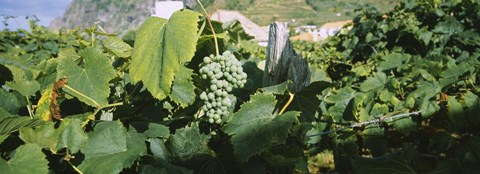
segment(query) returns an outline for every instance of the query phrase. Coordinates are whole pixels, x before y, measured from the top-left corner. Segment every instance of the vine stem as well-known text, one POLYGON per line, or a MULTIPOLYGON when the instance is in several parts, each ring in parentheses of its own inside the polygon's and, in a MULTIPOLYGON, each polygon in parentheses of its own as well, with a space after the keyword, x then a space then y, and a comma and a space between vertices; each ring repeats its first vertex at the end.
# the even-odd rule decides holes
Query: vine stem
POLYGON ((31 106, 32 106, 28 96, 26 96, 27 105, 27 109, 30 116, 32 120, 34 117, 33 111, 31 106))
POLYGON ((389 115, 379 117, 379 118, 374 119, 363 122, 350 124, 350 125, 339 129, 331 130, 319 133, 318 134, 308 135, 308 137, 312 137, 319 136, 332 133, 343 131, 354 128, 367 126, 373 124, 378 124, 384 122, 390 122, 395 121, 409 117, 410 117, 413 115, 418 115, 422 112, 418 111, 416 111, 414 112, 406 113, 394 115, 390 117, 386 117, 389 115))
POLYGON ((291 103, 294 97, 294 94, 289 92, 289 98, 287 102, 283 107, 279 113, 279 115, 281 115, 291 103))
POLYGON ((80 92, 65 84, 63 87, 64 87, 83 97, 95 104, 96 108, 100 108, 101 107, 96 101, 80 92))
POLYGON ((66 160, 70 165, 77 173, 82 174, 84 173, 82 172, 74 165, 70 162, 70 159, 74 157, 71 155, 70 154, 68 150, 69 149, 66 149, 66 153, 64 158, 65 162, 66 160))
POLYGON ((82 172, 74 165, 68 160, 67 161, 76 172, 80 174, 83 174, 83 172, 82 172))
MULTIPOLYGON (((206 10, 203 5, 200 1, 201 0, 197 0, 198 3, 202 9, 205 14, 205 16, 208 22, 212 32, 214 39, 215 46, 216 52, 217 57, 219 54, 220 56, 218 44, 217 37, 212 24, 210 19, 210 15, 206 10)), ((219 0, 215 0, 217 1, 219 0)))
POLYGON ((99 111, 105 108, 119 106, 123 105, 123 103, 121 102, 117 103, 115 103, 107 105, 100 107, 99 107, 95 110, 93 114, 88 116, 87 120, 84 121, 81 126, 82 128, 86 126, 87 125, 89 121, 91 121, 95 120, 95 115, 98 114, 99 111))

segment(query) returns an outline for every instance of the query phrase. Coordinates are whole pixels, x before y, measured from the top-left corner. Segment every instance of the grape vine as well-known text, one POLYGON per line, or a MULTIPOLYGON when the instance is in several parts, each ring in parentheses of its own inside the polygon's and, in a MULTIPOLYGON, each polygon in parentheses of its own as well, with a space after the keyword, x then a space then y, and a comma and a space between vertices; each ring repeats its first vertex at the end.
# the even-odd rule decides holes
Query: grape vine
POLYGON ((208 123, 215 123, 219 124, 222 123, 222 119, 227 120, 235 100, 235 96, 231 94, 232 90, 235 88, 243 88, 247 80, 247 74, 243 70, 241 64, 230 51, 225 51, 222 55, 216 56, 212 55, 203 58, 203 62, 200 66, 199 72, 202 78, 203 79, 208 81, 208 88, 200 94, 200 98, 205 102, 202 108, 208 118, 208 123))
POLYGON ((263 72, 260 64, 265 58, 265 48, 256 45, 238 22, 224 24, 210 19, 206 9, 201 8, 204 14, 185 9, 175 12, 169 20, 149 17, 136 32, 134 41, 131 35, 122 38, 102 31, 99 26, 78 30, 65 30, 53 31, 32 22, 30 30, 11 31, 7 29, 0 31, 0 167, 5 174, 46 173, 216 173, 392 173, 480 173, 480 137, 478 112, 480 108, 480 39, 479 25, 480 3, 473 0, 418 0, 399 3, 392 11, 382 12, 369 7, 359 10, 351 25, 340 30, 338 34, 321 43, 294 42, 293 46, 308 61, 312 76, 309 85, 294 94, 288 90, 289 82, 267 87, 262 86, 263 72))

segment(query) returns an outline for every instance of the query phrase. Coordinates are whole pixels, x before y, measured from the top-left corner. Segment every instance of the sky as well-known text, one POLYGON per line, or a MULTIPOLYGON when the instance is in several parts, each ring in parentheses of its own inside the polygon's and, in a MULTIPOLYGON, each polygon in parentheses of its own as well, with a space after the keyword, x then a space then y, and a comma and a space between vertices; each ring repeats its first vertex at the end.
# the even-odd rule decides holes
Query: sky
MULTIPOLYGON (((72 0, 0 0, 0 15, 3 15, 16 16, 16 18, 8 20, 8 29, 15 30, 20 28, 29 29, 28 21, 24 17, 34 15, 40 20, 39 23, 41 25, 48 26, 50 22, 57 17, 62 16, 66 9, 68 5, 72 0)), ((0 23, 0 29, 5 29, 3 23, 0 23)), ((0 16, 0 21, 4 21, 3 17, 0 16)))

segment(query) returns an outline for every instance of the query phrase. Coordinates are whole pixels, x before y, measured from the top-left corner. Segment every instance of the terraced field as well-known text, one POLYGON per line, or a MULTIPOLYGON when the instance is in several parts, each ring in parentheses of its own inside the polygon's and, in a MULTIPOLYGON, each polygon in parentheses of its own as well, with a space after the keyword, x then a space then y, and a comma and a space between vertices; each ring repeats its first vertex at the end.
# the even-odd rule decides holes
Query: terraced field
POLYGON ((351 0, 279 0, 257 0, 254 4, 241 12, 243 14, 258 24, 264 26, 269 24, 274 21, 283 21, 283 22, 295 20, 290 26, 296 26, 309 24, 318 25, 328 22, 352 19, 354 15, 354 10, 358 8, 370 5, 378 8, 379 10, 384 11, 392 9, 399 0, 363 0, 359 1, 351 0))
POLYGON ((320 24, 318 19, 318 15, 312 7, 307 4, 305 0, 262 0, 258 1, 252 6, 241 12, 255 22, 260 25, 264 26, 269 24, 274 21, 289 21, 295 18, 295 22, 290 25, 294 26, 298 25, 313 24, 320 24))

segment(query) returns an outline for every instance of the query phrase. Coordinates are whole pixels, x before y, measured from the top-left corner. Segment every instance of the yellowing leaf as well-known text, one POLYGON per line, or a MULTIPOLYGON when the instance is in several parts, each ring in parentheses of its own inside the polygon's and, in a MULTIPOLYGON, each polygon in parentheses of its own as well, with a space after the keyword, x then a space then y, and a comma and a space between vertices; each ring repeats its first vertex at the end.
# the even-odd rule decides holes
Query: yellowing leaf
POLYGON ((38 118, 42 118, 42 120, 47 121, 51 121, 52 119, 52 115, 50 111, 50 105, 52 90, 48 90, 47 88, 47 90, 43 92, 41 98, 39 99, 35 113, 35 117, 38 118))

